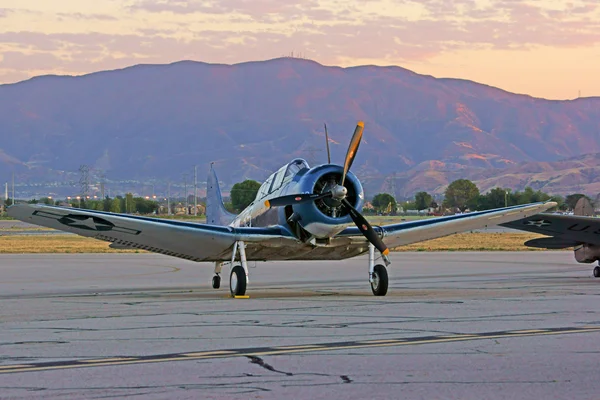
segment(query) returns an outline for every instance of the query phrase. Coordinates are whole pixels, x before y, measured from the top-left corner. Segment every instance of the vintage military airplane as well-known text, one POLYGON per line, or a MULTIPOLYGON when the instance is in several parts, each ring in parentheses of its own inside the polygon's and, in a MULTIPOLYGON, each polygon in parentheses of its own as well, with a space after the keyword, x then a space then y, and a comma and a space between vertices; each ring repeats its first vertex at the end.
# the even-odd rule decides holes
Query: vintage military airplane
MULTIPOLYGON (((533 239, 525 242, 526 246, 535 248, 556 249, 564 249, 573 248, 575 258, 578 263, 592 263, 596 261, 600 262, 600 218, 593 217, 594 209, 587 197, 582 197, 578 201, 574 209, 573 215, 562 215, 545 213, 504 224, 505 227, 546 235, 547 237, 533 239)), ((600 265, 593 268, 593 277, 600 278, 600 265)))
POLYGON ((556 203, 539 203, 374 227, 360 214, 364 201, 363 189, 359 180, 350 170, 362 137, 364 124, 359 122, 350 143, 343 166, 331 164, 328 147, 328 163, 311 168, 303 159, 295 159, 270 176, 261 186, 255 200, 237 216, 227 212, 223 204, 216 174, 212 166, 207 183, 206 224, 152 218, 141 216, 41 205, 16 205, 9 208, 8 214, 20 220, 110 242, 112 247, 142 249, 198 262, 215 262, 213 288, 220 288, 220 274, 225 263, 230 262, 230 291, 233 297, 245 295, 248 283, 248 261, 287 260, 339 260, 354 257, 368 252, 369 281, 374 295, 383 297, 388 289, 389 248, 431 239, 465 231, 525 218, 553 207, 556 203), (385 265, 376 263, 376 248, 385 265), (353 222, 357 227, 349 227, 353 222))

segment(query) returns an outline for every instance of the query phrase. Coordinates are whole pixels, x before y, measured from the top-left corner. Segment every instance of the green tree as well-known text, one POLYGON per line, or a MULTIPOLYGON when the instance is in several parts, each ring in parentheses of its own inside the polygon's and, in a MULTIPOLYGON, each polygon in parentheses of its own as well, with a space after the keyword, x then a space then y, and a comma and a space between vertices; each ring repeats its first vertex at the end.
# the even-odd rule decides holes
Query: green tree
POLYGON ((451 183, 446 190, 445 193, 444 205, 447 207, 454 207, 458 208, 463 212, 468 208, 476 208, 479 195, 479 190, 475 184, 471 181, 466 179, 460 179, 451 183))
POLYGON ((155 212, 158 208, 159 206, 157 202, 153 200, 147 199, 141 197, 137 197, 133 199, 134 201, 136 211, 141 214, 151 214, 155 212))
POLYGON ((422 191, 415 194, 415 205, 417 210, 422 210, 426 209, 430 207, 433 201, 433 199, 431 195, 424 191, 422 191))
POLYGON ((234 184, 231 190, 230 195, 232 205, 238 212, 244 209, 253 202, 261 185, 259 182, 252 180, 246 180, 242 182, 234 184))
POLYGON ((498 187, 491 189, 487 194, 478 196, 476 209, 480 210, 484 210, 500 208, 505 207, 506 204, 511 205, 510 190, 498 187))
POLYGON ((115 213, 120 213, 121 211, 121 201, 119 198, 115 198, 111 200, 109 211, 115 213))
POLYGON ((121 202, 121 206, 125 211, 125 213, 134 213, 136 209, 135 206, 135 202, 132 193, 127 193, 121 202))
POLYGON ((552 198, 548 199, 557 203, 557 205, 556 209, 563 210, 567 209, 566 208, 566 205, 565 200, 562 196, 558 195, 555 195, 550 197, 552 198))
POLYGON ((584 194, 578 193, 574 194, 567 195, 564 201, 568 209, 572 210, 574 209, 576 204, 579 200, 580 198, 585 197, 591 202, 590 198, 584 194))
POLYGON ((379 212, 385 212, 389 208, 391 208, 392 212, 395 212, 397 205, 395 198, 391 194, 385 193, 380 193, 375 195, 371 203, 375 209, 379 212), (390 206, 391 203, 391 207, 390 206))
POLYGON ((111 200, 107 195, 104 200, 103 198, 103 211, 109 212, 110 210, 111 212, 111 207, 113 203, 114 200, 111 200))

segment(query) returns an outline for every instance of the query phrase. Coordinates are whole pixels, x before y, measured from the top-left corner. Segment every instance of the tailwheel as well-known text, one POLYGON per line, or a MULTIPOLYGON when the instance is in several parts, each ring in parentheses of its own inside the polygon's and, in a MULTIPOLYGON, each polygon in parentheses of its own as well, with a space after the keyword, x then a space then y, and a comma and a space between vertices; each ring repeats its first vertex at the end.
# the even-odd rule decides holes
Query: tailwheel
POLYGON ((218 289, 220 288, 221 278, 219 275, 214 275, 212 279, 212 286, 214 289, 218 289))
POLYGON ((385 296, 387 292, 388 288, 388 276, 386 267, 380 264, 374 266, 373 273, 371 281, 371 285, 372 291, 375 296, 385 296))
POLYGON ((596 266, 593 271, 593 276, 597 278, 600 277, 600 266, 596 266))
POLYGON ((247 280, 246 275, 244 268, 240 265, 236 265, 231 271, 230 278, 230 290, 232 297, 239 296, 244 296, 246 291, 247 284, 247 280))

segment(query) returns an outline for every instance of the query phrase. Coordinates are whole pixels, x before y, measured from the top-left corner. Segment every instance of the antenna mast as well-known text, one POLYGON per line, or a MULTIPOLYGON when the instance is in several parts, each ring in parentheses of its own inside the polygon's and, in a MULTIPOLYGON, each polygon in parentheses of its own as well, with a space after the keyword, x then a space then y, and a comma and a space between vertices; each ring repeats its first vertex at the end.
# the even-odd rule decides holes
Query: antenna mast
POLYGON ((326 123, 324 123, 325 134, 326 140, 327 154, 328 160, 328 164, 331 164, 330 150, 329 145, 328 133, 326 123))

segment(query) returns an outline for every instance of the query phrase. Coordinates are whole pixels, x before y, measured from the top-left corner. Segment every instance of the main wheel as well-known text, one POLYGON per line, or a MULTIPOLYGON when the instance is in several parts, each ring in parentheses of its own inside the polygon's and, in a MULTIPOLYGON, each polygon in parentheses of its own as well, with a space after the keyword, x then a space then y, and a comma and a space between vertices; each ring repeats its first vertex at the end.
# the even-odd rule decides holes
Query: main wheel
POLYGON ((212 279, 212 286, 214 289, 218 289, 220 288, 221 278, 219 275, 214 275, 212 279))
POLYGON ((230 279, 230 292, 233 297, 237 296, 241 296, 245 295, 247 283, 246 275, 244 270, 241 265, 237 265, 231 270, 230 279))
POLYGON ((593 271, 593 276, 597 278, 600 277, 600 266, 596 266, 593 271))
POLYGON ((374 266, 373 279, 371 283, 372 291, 375 296, 385 296, 387 292, 388 288, 388 276, 386 267, 380 264, 374 266))

